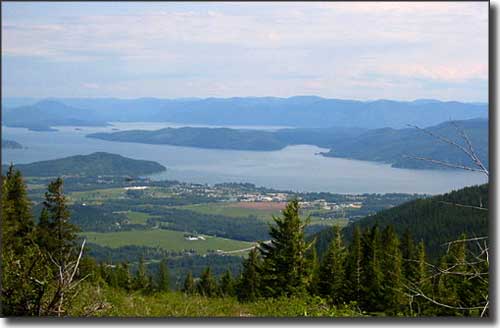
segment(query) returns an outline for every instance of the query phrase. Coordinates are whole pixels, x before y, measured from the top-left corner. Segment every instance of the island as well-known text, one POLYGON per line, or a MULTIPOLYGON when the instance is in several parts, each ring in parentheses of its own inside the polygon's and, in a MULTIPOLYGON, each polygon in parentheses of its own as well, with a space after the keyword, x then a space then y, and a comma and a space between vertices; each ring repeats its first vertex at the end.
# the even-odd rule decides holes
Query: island
MULTIPOLYGON (((78 155, 58 159, 36 162, 28 164, 19 164, 14 166, 21 171, 24 176, 36 176, 40 177, 49 176, 78 176, 82 177, 87 176, 141 176, 161 172, 167 170, 164 166, 154 161, 138 160, 124 157, 119 155, 102 152, 98 152, 87 155, 78 155)), ((8 166, 2 165, 3 172, 6 172, 8 166)))

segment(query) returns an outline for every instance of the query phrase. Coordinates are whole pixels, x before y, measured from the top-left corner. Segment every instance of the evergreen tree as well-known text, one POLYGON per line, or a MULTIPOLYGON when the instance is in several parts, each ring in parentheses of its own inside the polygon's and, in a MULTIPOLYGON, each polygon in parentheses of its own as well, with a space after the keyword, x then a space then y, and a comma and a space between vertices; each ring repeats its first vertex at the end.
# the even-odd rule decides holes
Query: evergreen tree
POLYGON ((309 218, 303 223, 299 216, 299 203, 296 199, 289 202, 282 213, 283 217, 273 217, 275 225, 270 226, 270 233, 271 239, 270 243, 261 243, 259 248, 263 258, 262 283, 262 292, 267 296, 271 297, 301 295, 306 293, 310 280, 309 262, 306 257, 306 253, 313 243, 306 243, 304 237, 304 229, 309 222, 309 218))
POLYGON ((256 249, 255 248, 250 251, 247 259, 243 263, 243 269, 239 280, 236 289, 238 300, 243 301, 252 301, 260 296, 260 280, 261 282, 260 273, 261 261, 259 257, 256 249))
POLYGON ((159 268, 158 281, 158 290, 162 292, 166 292, 169 291, 170 287, 170 283, 169 272, 167 264, 167 262, 165 259, 160 262, 159 268))
POLYGON ((352 241, 349 248, 349 255, 346 261, 346 279, 349 287, 347 292, 349 300, 354 301, 360 302, 361 298, 362 287, 363 277, 363 253, 360 227, 356 225, 353 231, 352 241))
POLYGON ((311 295, 319 295, 320 293, 320 262, 317 254, 317 250, 316 247, 311 247, 310 257, 309 262, 310 262, 311 280, 308 290, 311 295))
POLYGON ((388 225, 384 230, 383 235, 383 246, 382 272, 385 274, 383 283, 385 306, 384 312, 395 316, 403 310, 402 306, 405 302, 403 291, 402 264, 402 257, 400 249, 400 243, 392 225, 388 225))
POLYGON ((149 282, 147 270, 145 265, 143 256, 141 256, 139 262, 138 267, 134 280, 134 288, 139 290, 148 288, 149 284, 149 282))
POLYGON ((345 270, 346 250, 343 244, 340 227, 335 225, 334 230, 334 238, 331 243, 323 260, 320 270, 320 275, 319 290, 321 295, 332 300, 334 304, 342 304, 345 300, 345 285, 346 281, 345 270))
POLYGON ((23 256, 23 251, 25 246, 32 244, 32 233, 34 226, 31 210, 30 202, 27 197, 27 192, 25 184, 20 171, 14 169, 13 165, 10 166, 5 177, 2 177, 2 241, 2 245, 12 250, 16 255, 23 256))
POLYGON ((228 269, 222 276, 220 280, 219 289, 220 292, 223 297, 229 296, 233 296, 235 292, 235 290, 234 281, 231 273, 228 269))
POLYGON ((1 214, 2 222, 2 247, 1 251, 2 259, 1 294, 2 315, 9 316, 39 315, 41 309, 41 304, 47 282, 51 279, 51 274, 45 261, 47 260, 34 241, 33 229, 34 223, 31 214, 30 202, 27 197, 26 186, 20 172, 11 165, 8 170, 6 177, 2 176, 1 214))
POLYGON ((48 190, 45 194, 45 200, 43 203, 46 212, 42 212, 44 216, 46 215, 49 217, 41 217, 41 221, 38 227, 39 231, 38 235, 41 239, 41 247, 64 269, 66 262, 74 249, 76 236, 78 229, 76 226, 69 222, 70 216, 66 205, 67 201, 63 193, 63 180, 58 178, 49 184, 48 190))
POLYGON ((406 281, 415 281, 417 275, 418 267, 417 269, 418 264, 417 259, 417 250, 415 246, 415 243, 408 228, 406 229, 402 237, 401 244, 401 252, 403 261, 402 264, 402 272, 403 276, 406 281))
POLYGON ((130 274, 129 263, 125 261, 120 264, 120 265, 116 267, 116 275, 117 285, 126 290, 129 291, 132 289, 132 279, 130 274))
POLYGON ((378 225, 374 225, 372 229, 364 232, 362 240, 363 242, 363 251, 362 270, 363 274, 362 285, 363 296, 362 299, 363 309, 369 311, 377 312, 378 311, 383 311, 385 307, 381 301, 384 299, 383 282, 384 275, 383 274, 381 265, 382 255, 382 242, 380 232, 378 225))
POLYGON ((187 294, 193 294, 195 291, 195 287, 194 280, 193 276, 191 272, 188 272, 184 281, 182 291, 187 294))
POLYGON ((211 297, 216 295, 217 293, 217 285, 212 275, 210 267, 207 267, 203 272, 197 284, 196 288, 199 294, 203 296, 211 297))

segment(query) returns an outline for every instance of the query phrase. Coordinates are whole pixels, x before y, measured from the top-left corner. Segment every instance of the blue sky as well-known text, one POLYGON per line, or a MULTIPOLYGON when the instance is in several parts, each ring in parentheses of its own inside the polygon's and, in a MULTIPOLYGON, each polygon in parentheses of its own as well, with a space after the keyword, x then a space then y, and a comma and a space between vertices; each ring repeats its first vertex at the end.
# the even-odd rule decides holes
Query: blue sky
POLYGON ((275 96, 314 95, 332 98, 410 100, 420 98, 486 102, 488 94, 488 2, 454 2, 386 2, 242 3, 145 3, 93 2, 49 3, 10 2, 2 4, 2 87, 4 96, 31 97, 119 97, 123 98, 152 97, 168 98, 187 97, 275 96))

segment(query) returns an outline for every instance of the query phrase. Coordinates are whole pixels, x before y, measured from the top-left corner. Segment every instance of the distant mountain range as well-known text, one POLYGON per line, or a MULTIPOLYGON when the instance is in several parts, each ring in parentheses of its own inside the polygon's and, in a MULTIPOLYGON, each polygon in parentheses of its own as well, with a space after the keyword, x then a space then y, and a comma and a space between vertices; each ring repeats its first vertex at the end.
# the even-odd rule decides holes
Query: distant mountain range
POLYGON ((297 96, 288 98, 265 97, 213 98, 200 99, 196 98, 168 99, 147 98, 131 99, 97 98, 67 98, 44 100, 26 106, 27 98, 6 100, 3 110, 3 123, 8 126, 19 126, 42 130, 51 126, 66 125, 102 125, 112 121, 133 122, 138 121, 217 125, 275 125, 302 128, 332 127, 381 128, 385 127, 402 128, 409 124, 414 124, 425 127, 446 121, 488 117, 488 104, 468 103, 423 99, 409 102, 387 100, 365 101, 330 99, 313 96, 297 96), (16 104, 25 104, 19 107, 16 104))
POLYGON ((23 127, 35 131, 54 131, 53 126, 107 126, 106 121, 97 118, 93 111, 76 108, 57 101, 47 100, 43 100, 32 105, 10 108, 4 108, 2 115, 2 124, 13 127, 23 127))
MULTIPOLYGON (((119 155, 102 152, 97 152, 87 155, 80 155, 51 160, 35 162, 28 164, 15 164, 15 168, 21 171, 24 176, 97 176, 101 175, 120 176, 137 176, 150 174, 160 172, 167 169, 160 164, 152 161, 138 160, 127 158, 119 155)), ((7 165, 2 165, 2 171, 6 173, 7 165)))
MULTIPOLYGON (((167 128, 153 131, 139 130, 89 134, 87 137, 120 142, 130 142, 150 144, 165 144, 192 147, 239 150, 257 150, 262 151, 279 150, 289 145, 308 144, 332 149, 322 155, 332 157, 339 157, 388 163, 395 167, 422 169, 442 169, 446 167, 406 157, 404 156, 422 157, 470 166, 474 165, 469 158, 454 147, 414 128, 398 129, 387 128, 370 130, 355 128, 335 128, 283 129, 272 132, 259 130, 245 130, 222 128, 167 128)), ((463 121, 447 122, 428 128, 430 132, 447 138, 460 144, 464 144, 457 127, 465 132, 473 145, 477 154, 486 166, 488 165, 488 119, 473 119, 463 121)))

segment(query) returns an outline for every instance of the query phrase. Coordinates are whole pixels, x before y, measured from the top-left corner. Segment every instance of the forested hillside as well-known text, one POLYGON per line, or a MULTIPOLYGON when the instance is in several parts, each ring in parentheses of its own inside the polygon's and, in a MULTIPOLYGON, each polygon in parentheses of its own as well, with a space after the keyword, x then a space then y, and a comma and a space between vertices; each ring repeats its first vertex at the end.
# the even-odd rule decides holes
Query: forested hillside
MULTIPOLYGON (((417 241, 424 240, 430 260, 436 260, 445 249, 444 244, 464 232, 469 236, 488 236, 489 226, 488 215, 488 183, 480 186, 467 187, 460 190, 429 198, 414 200, 387 210, 383 210, 374 215, 368 216, 344 228, 343 234, 349 241, 354 228, 358 226, 363 229, 378 224, 381 229, 391 224, 400 236, 408 230, 417 241)), ((331 230, 324 230, 317 235, 317 247, 319 254, 324 252, 333 236, 331 230)))
MULTIPOLYGON (((151 161, 130 159, 119 155, 102 152, 98 152, 87 155, 79 155, 58 159, 43 161, 27 164, 20 164, 15 167, 22 172, 24 176, 59 176, 63 175, 76 176, 122 175, 127 175, 134 176, 145 175, 164 171, 166 168, 158 163, 151 161)), ((5 173, 7 167, 3 164, 2 168, 5 173)))

